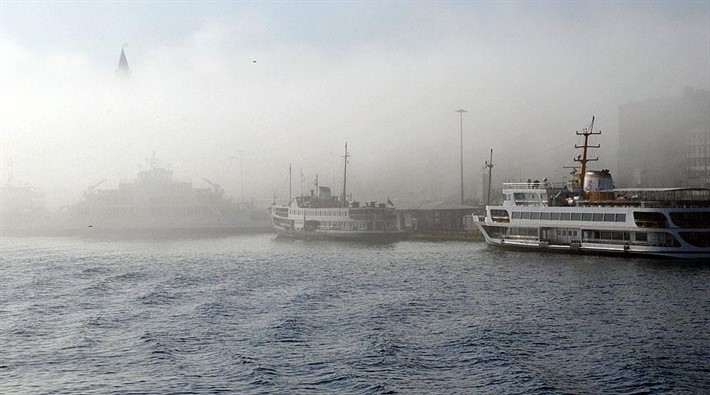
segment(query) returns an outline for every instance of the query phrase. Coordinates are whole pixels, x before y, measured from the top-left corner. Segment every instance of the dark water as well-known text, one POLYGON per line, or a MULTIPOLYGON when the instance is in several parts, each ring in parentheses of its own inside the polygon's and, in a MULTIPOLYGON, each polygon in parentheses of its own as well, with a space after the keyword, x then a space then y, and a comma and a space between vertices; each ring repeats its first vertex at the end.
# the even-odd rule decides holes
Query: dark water
POLYGON ((710 393, 710 264, 619 258, 536 254, 495 250, 478 243, 402 242, 384 246, 332 243, 281 242, 269 235, 192 240, 95 240, 64 238, 21 238, 0 240, 0 393, 368 393, 710 393))

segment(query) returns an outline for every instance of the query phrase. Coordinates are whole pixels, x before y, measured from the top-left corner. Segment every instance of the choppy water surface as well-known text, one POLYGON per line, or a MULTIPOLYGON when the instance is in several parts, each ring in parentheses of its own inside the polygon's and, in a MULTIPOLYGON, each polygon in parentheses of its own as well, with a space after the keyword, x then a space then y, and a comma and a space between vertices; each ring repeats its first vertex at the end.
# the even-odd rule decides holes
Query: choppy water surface
POLYGON ((70 238, 21 238, 0 240, 0 393, 225 392, 256 393, 708 393, 710 383, 710 264, 584 256, 546 255, 491 249, 480 243, 401 242, 383 246, 336 243, 281 242, 268 235, 208 239, 136 240, 97 240, 70 238))

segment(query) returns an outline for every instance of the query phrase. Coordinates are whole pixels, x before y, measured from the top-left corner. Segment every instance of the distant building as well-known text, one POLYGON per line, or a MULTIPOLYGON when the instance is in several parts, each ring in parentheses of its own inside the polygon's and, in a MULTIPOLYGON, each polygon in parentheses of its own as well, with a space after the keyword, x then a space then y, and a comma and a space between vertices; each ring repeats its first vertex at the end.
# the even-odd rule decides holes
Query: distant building
POLYGON ((117 69, 116 72, 118 75, 126 77, 131 75, 131 71, 127 61, 127 59, 125 55, 124 49, 122 48, 117 69))
POLYGON ((618 187, 710 187, 710 91, 690 88, 686 88, 680 97, 661 98, 626 104, 619 107, 619 167, 615 177, 618 187))
POLYGON ((402 213, 404 221, 403 228, 416 233, 426 233, 431 234, 445 232, 466 232, 464 217, 473 213, 483 213, 480 207, 448 203, 440 201, 426 201, 415 204, 410 204, 398 205, 398 211, 402 213))

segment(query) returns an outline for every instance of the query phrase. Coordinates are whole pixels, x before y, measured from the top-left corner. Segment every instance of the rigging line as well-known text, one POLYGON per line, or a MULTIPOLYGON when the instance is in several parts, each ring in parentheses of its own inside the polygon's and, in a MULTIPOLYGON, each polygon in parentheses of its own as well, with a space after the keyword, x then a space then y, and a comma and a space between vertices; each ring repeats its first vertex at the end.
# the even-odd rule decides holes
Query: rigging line
POLYGON ((567 157, 563 158, 557 166, 557 168, 562 168, 564 163, 570 160, 568 159, 570 158, 574 158, 574 152, 576 152, 576 149, 570 149, 569 151, 568 149, 569 155, 569 157, 567 157))
POLYGON ((570 138, 559 144, 543 151, 529 155, 527 155, 525 159, 520 162, 524 163, 530 161, 534 158, 538 156, 543 154, 548 153, 561 147, 569 144, 577 139, 577 138, 576 134, 575 136, 570 138))

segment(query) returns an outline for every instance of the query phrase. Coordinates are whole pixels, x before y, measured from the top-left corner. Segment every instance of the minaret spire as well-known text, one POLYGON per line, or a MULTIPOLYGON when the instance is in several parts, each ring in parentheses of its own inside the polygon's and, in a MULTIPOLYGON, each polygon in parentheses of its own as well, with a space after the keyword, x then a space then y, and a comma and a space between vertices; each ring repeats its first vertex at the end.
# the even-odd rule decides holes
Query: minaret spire
POLYGON ((122 76, 127 76, 131 75, 131 71, 129 66, 127 60, 124 49, 128 45, 124 43, 121 52, 118 65, 118 70, 117 68, 116 73, 122 76))

